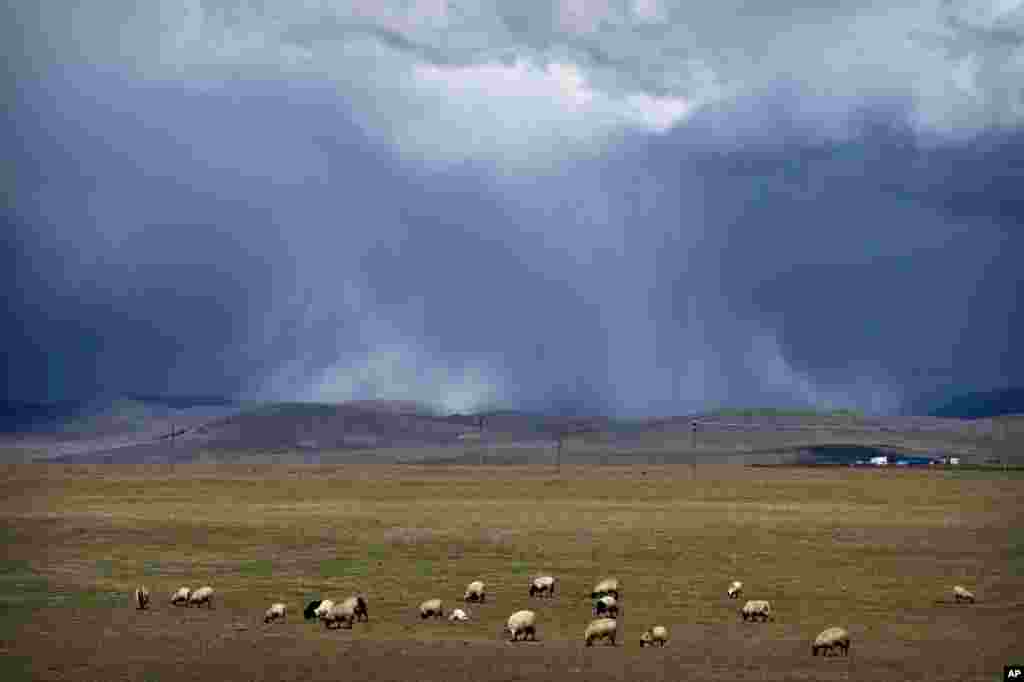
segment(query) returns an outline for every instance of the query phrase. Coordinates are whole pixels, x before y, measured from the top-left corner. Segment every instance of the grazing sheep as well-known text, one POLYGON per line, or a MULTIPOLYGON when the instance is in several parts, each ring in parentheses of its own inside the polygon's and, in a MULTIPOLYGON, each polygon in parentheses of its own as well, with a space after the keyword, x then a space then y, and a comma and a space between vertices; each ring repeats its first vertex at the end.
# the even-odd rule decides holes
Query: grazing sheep
POLYGON ((465 622, 469 620, 469 613, 462 609, 456 608, 450 613, 449 618, 449 622, 465 622))
POLYGON ((368 608, 365 599, 362 595, 352 595, 343 602, 341 603, 351 609, 352 613, 356 620, 368 621, 368 608))
POLYGON ((283 622, 286 618, 286 605, 283 603, 274 603, 269 607, 265 613, 264 622, 265 624, 280 618, 283 622))
POLYGON ((617 632, 617 620, 610 618, 600 618, 592 621, 587 627, 584 634, 585 640, 585 646, 592 646, 595 639, 607 639, 613 647, 614 646, 617 632))
POLYGON ((518 641, 521 634, 524 641, 527 637, 535 641, 536 620, 536 616, 535 612, 528 610, 522 610, 516 612, 510 616, 507 622, 506 629, 512 636, 512 641, 518 641))
POLYGON ((475 601, 484 602, 486 598, 485 589, 485 584, 481 581, 477 580, 470 583, 467 588, 464 597, 464 602, 475 601))
POLYGON ((441 618, 444 616, 441 599, 430 599, 420 604, 419 609, 421 619, 426 619, 432 616, 436 618, 441 618))
POLYGON ((319 605, 313 609, 314 618, 321 619, 334 607, 335 603, 333 600, 328 599, 320 601, 319 605))
POLYGON ((172 593, 170 601, 171 605, 188 604, 191 594, 190 588, 186 587, 180 587, 176 592, 172 593))
POLYGON ((842 651, 844 655, 848 655, 850 644, 850 638, 846 629, 839 627, 830 627, 819 634, 812 644, 812 655, 817 656, 819 651, 822 651, 823 656, 827 656, 834 651, 837 646, 842 651))
POLYGON ((333 623, 337 627, 344 625, 346 629, 351 629, 356 618, 355 609, 358 601, 353 597, 346 600, 340 603, 332 605, 330 609, 320 615, 320 619, 324 622, 325 628, 330 629, 333 623))
POLYGON ((617 579, 613 578, 606 578, 597 584, 594 588, 591 595, 591 599, 598 599, 604 596, 609 595, 614 596, 617 600, 619 597, 619 584, 617 579))
POLYGON ((307 620, 314 620, 317 616, 316 610, 321 604, 323 600, 314 600, 309 602, 303 612, 304 618, 307 620))
POLYGON ((744 621, 750 620, 752 621, 759 618, 763 621, 774 620, 769 602, 765 600, 748 600, 739 612, 744 621))
POLYGON ((976 602, 974 594, 962 586, 957 585, 953 587, 954 598, 956 602, 966 601, 972 603, 976 602))
POLYGON ((663 626, 655 626, 642 634, 640 644, 641 648, 647 645, 652 645, 657 644, 663 647, 667 643, 668 637, 668 630, 663 626))
POLYGON ((213 589, 208 586, 203 586, 195 591, 189 596, 188 605, 190 606, 194 604, 198 606, 205 604, 210 608, 212 608, 213 589))
POLYGON ((137 610, 142 610, 146 609, 150 601, 150 592, 146 586, 140 586, 135 590, 134 595, 137 610))
POLYGON ((727 592, 729 598, 733 599, 741 596, 743 589, 743 583, 740 581, 733 581, 730 585, 727 592))
POLYGON ((556 579, 551 576, 542 576, 534 579, 531 583, 528 594, 532 597, 536 595, 540 596, 547 594, 549 598, 554 596, 556 584, 556 579))
POLYGON ((619 607, 616 598, 610 595, 603 596, 595 603, 593 611, 595 616, 602 615, 606 615, 612 618, 616 618, 619 613, 619 607))

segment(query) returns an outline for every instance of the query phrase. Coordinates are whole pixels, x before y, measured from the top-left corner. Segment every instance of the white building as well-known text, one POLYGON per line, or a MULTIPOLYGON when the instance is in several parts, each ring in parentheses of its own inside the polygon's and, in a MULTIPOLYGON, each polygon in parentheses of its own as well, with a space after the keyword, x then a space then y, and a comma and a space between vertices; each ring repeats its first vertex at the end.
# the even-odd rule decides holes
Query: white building
POLYGON ((888 463, 888 456, 884 455, 870 458, 870 464, 877 466, 886 466, 888 463))

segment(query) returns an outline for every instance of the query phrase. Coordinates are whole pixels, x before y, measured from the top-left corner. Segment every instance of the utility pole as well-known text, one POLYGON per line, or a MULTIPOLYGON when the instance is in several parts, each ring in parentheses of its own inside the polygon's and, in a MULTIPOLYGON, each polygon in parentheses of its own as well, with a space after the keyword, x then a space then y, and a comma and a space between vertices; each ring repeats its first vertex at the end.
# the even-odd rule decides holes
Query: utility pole
POLYGON ((478 424, 480 437, 479 442, 479 463, 481 467, 484 465, 484 452, 485 442, 484 437, 485 417, 481 414, 478 418, 478 424))
POLYGON ((696 420, 692 420, 691 423, 691 447, 692 453, 691 470, 693 479, 696 480, 697 458, 697 432, 698 424, 696 420))

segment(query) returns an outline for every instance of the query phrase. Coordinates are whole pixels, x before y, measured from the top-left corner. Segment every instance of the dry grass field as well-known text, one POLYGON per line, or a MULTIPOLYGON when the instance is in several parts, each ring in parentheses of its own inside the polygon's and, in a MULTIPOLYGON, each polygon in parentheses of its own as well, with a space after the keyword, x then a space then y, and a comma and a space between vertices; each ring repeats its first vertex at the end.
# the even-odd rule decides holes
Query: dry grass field
POLYGON ((567 466, 556 479, 551 467, 234 465, 11 465, 0 469, 0 522, 4 549, 0 573, 0 680, 121 680, 559 680, 998 680, 1004 664, 1024 661, 1024 479, 1019 472, 824 468, 750 468, 732 465, 701 465, 694 480, 688 466, 567 466), (623 585, 620 646, 583 648, 582 633, 590 618, 590 587, 605 575, 616 575, 623 585), (343 598, 357 590, 367 594, 371 620, 350 630, 328 631, 301 618, 301 607, 312 597, 343 598), (488 603, 470 606, 471 623, 421 622, 414 607, 435 595, 454 607, 468 582, 478 578, 487 582, 488 603), (775 623, 743 624, 725 591, 731 579, 744 580, 747 598, 768 598, 776 611, 775 623), (830 625, 846 625, 854 638, 849 658, 811 658, 810 642, 830 625), (537 643, 509 644, 501 630, 509 613, 531 607, 539 613, 537 643), (178 585, 215 587, 214 609, 171 607, 166 598, 178 585), (560 587, 556 599, 529 599, 526 588, 532 575, 556 574, 560 587), (654 623, 668 626, 672 639, 665 649, 640 649, 639 634, 654 623), (285 624, 262 625, 262 612, 273 601, 286 601, 291 611, 285 624), (136 612, 130 593, 141 582, 155 594, 150 611, 136 612), (950 591, 958 582, 976 590, 978 604, 953 605, 950 591))

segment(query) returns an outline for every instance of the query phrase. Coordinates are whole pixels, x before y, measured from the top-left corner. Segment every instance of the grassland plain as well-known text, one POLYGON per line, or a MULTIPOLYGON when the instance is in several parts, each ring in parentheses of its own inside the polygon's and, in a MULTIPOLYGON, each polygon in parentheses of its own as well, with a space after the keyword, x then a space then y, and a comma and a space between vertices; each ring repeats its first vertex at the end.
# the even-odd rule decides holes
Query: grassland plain
POLYGON ((700 465, 696 479, 688 466, 564 466, 557 478, 551 467, 243 465, 12 465, 0 468, 0 609, 0 680, 293 680, 325 679, 426 680, 744 680, 997 680, 1005 664, 1024 661, 1024 476, 1021 472, 826 468, 753 468, 731 465, 700 465), (585 649, 580 638, 590 616, 589 588, 607 574, 621 579, 623 647, 585 649), (368 595, 370 623, 331 633, 301 619, 301 607, 312 597, 343 597, 358 590, 368 595), (471 580, 487 582, 488 602, 468 607, 474 618, 469 624, 421 623, 414 608, 423 599, 440 596, 451 608, 471 580), (763 625, 742 624, 724 589, 734 577, 745 582, 746 597, 771 599, 777 621, 763 625), (824 660, 809 655, 812 637, 829 625, 846 625, 854 638, 850 657, 824 660), (501 640, 506 617, 522 607, 539 611, 539 642, 512 646, 501 640), (166 598, 177 586, 203 584, 216 588, 213 611, 171 607, 166 598), (544 572, 559 576, 559 595, 551 601, 527 598, 529 578, 544 572), (652 624, 666 624, 673 638, 665 650, 640 650, 639 635, 652 624), (263 626, 261 613, 273 601, 286 601, 292 611, 286 624, 263 626), (130 593, 141 582, 155 594, 151 611, 135 612, 130 593), (954 606, 949 590, 957 583, 974 588, 980 603, 954 606))

